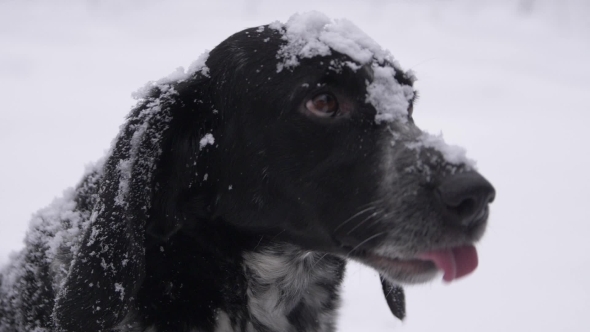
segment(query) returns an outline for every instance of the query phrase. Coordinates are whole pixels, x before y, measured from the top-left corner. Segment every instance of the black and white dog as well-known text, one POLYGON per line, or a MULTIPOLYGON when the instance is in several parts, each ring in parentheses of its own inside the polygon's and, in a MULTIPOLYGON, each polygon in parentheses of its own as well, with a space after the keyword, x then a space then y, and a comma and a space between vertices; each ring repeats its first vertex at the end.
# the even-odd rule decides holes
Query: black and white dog
POLYGON ((338 292, 347 259, 357 260, 376 269, 382 277, 384 293, 392 312, 402 319, 405 313, 401 284, 431 280, 441 269, 447 282, 473 271, 478 263, 474 243, 484 232, 494 189, 463 156, 462 152, 417 129, 411 116, 416 94, 412 87, 413 74, 403 71, 390 55, 348 21, 331 21, 317 12, 292 17, 290 21, 244 30, 228 38, 188 69, 145 87, 138 95, 139 100, 105 159, 89 170, 80 184, 34 217, 22 251, 2 270, 0 290, 0 331, 277 331, 334 331, 339 300, 338 292))

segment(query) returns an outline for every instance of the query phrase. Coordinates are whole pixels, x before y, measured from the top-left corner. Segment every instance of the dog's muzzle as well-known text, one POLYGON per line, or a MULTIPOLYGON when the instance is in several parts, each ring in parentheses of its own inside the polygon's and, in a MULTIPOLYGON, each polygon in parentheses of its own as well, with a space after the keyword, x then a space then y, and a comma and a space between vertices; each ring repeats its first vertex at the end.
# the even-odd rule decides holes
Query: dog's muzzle
MULTIPOLYGON (((495 198, 495 188, 482 176, 476 172, 463 172, 446 177, 435 190, 443 222, 448 226, 463 230, 467 232, 483 232, 483 225, 487 220, 489 213, 489 205, 495 198)), ((404 264, 417 271, 426 271, 428 266, 433 266, 444 273, 443 279, 448 282, 464 276, 474 271, 479 263, 476 249, 471 243, 462 246, 432 250, 419 253, 414 259, 403 261, 381 257, 368 257, 367 262, 379 271, 384 294, 389 307, 394 316, 400 319, 405 318, 405 299, 403 288, 386 277, 389 263, 398 266, 404 264)))

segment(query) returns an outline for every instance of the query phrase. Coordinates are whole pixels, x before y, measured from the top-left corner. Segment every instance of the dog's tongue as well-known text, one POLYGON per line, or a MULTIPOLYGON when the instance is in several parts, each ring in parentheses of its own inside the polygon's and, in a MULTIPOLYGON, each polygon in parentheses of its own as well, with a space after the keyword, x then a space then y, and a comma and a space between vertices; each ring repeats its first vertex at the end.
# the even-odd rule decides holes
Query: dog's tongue
POLYGON ((449 249, 427 252, 423 253, 418 256, 420 259, 432 261, 438 268, 444 272, 443 280, 449 282, 473 272, 477 268, 478 262, 478 258, 476 248, 472 245, 459 247, 449 249))

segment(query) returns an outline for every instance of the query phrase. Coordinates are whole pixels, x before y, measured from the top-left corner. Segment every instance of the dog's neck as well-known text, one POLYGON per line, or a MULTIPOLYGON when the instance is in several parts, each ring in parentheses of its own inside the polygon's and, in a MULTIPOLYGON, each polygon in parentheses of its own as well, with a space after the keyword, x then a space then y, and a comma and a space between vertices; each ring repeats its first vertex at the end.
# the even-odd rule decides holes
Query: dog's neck
MULTIPOLYGON (((335 327, 336 315, 336 310, 339 304, 338 289, 342 279, 345 264, 344 260, 334 256, 316 252, 304 251, 292 245, 284 244, 270 244, 254 251, 245 252, 243 264, 247 283, 246 291, 248 308, 246 330, 263 331, 333 331, 335 327)), ((218 326, 217 331, 236 331, 227 320, 228 316, 224 311, 218 315, 218 326)))

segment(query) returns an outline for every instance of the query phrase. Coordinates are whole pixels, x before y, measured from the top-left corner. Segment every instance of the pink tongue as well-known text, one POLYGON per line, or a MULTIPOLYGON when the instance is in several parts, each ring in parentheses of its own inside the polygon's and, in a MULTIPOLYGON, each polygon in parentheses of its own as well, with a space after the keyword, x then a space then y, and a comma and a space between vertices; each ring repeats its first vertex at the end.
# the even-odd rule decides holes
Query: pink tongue
POLYGON ((478 258, 476 248, 472 245, 459 247, 444 250, 427 252, 420 254, 418 258, 431 261, 441 270, 444 272, 443 280, 449 282, 473 272, 477 268, 478 262, 478 258))

